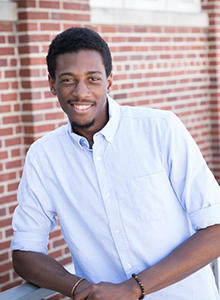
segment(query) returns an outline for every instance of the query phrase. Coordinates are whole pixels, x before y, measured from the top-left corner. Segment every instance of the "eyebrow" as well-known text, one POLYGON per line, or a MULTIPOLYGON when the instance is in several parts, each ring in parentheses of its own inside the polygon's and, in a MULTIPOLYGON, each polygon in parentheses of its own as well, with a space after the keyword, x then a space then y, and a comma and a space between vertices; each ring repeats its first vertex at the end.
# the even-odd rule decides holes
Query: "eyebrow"
MULTIPOLYGON (((70 72, 64 72, 60 74, 59 73, 59 78, 63 76, 75 76, 75 74, 70 72)), ((97 74, 97 73, 103 75, 103 73, 99 71, 90 71, 86 73, 86 75, 90 75, 97 74)))

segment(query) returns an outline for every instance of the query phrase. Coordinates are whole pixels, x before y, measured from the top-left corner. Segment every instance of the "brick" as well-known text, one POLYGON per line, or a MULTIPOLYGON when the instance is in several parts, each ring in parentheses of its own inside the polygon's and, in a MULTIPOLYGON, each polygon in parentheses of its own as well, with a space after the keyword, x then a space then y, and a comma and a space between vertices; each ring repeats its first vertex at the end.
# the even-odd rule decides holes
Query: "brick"
POLYGON ((116 31, 116 27, 114 26, 102 26, 101 28, 101 32, 104 33, 115 33, 116 31))
MULTIPOLYGON (((26 81, 27 87, 30 83, 31 88, 42 88, 44 87, 49 88, 49 85, 47 80, 35 80, 30 82, 29 83, 27 82, 26 81)), ((22 86, 23 84, 25 82, 22 82, 22 86)))
POLYGON ((17 103, 13 105, 13 111, 16 112, 20 111, 20 108, 19 103, 18 105, 17 103))
MULTIPOLYGON (((0 219, 0 228, 1 228, 11 225, 12 221, 12 218, 7 218, 5 219, 0 219)), ((1 248, 1 242, 0 244, 0 250, 1 248)))
POLYGON ((15 58, 11 59, 10 60, 10 66, 17 66, 17 62, 18 64, 17 59, 13 59, 15 58))
MULTIPOLYGON (((0 151, 0 158, 1 160, 9 158, 8 157, 8 152, 6 151, 0 151)), ((7 135, 8 135, 8 134, 7 133, 7 135)))
POLYGON ((16 101, 17 99, 17 93, 9 93, 1 95, 1 97, 2 101, 16 101))
MULTIPOLYGON (((135 26, 134 28, 134 32, 139 33, 144 33, 148 32, 148 27, 146 26, 135 26)), ((151 28, 151 30, 154 30, 154 28, 151 28)))
POLYGON ((13 215, 11 214, 13 214, 16 207, 17 207, 17 202, 16 204, 9 207, 9 214, 13 215))
POLYGON ((2 137, 3 136, 7 136, 12 134, 13 132, 12 128, 0 128, 0 136, 2 137))
POLYGON ((51 9, 53 8, 58 9, 60 8, 60 4, 59 1, 46 1, 44 0, 39 2, 39 7, 42 8, 47 8, 51 9))
MULTIPOLYGON (((8 270, 12 268, 12 261, 4 263, 1 265, 0 266, 0 274, 7 271, 8 270)), ((4 250, 10 247, 10 241, 5 242, 1 243, 0 244, 0 250, 4 250)))
MULTIPOLYGON (((26 46, 22 46, 18 47, 19 53, 22 54, 35 53, 39 53, 39 46, 37 45, 24 45, 26 46)), ((25 70, 20 70, 23 71, 25 70)))
POLYGON ((13 235, 13 229, 9 228, 11 229, 6 230, 5 232, 6 238, 14 236, 13 235))
POLYGON ((5 59, 1 58, 0 61, 0 67, 4 67, 7 66, 7 59, 5 59))
POLYGON ((19 36, 19 42, 22 43, 31 43, 36 42, 34 43, 39 42, 49 42, 50 38, 49 40, 49 35, 41 34, 33 34, 35 35, 31 34, 33 35, 23 35, 19 36))
POLYGON ((21 65, 23 66, 38 65, 44 65, 45 67, 46 60, 45 58, 39 57, 31 57, 27 58, 21 58, 21 65))
POLYGON ((8 162, 7 162, 5 166, 6 166, 6 169, 17 168, 21 167, 22 165, 22 161, 20 160, 16 160, 8 162))
MULTIPOLYGON (((0 82, 0 90, 4 90, 5 88, 5 90, 9 88, 9 86, 8 82, 0 82)), ((3 95, 2 94, 2 96, 3 96, 3 95)))
POLYGON ((55 129, 55 125, 53 124, 49 124, 45 125, 40 125, 35 127, 35 132, 38 133, 46 132, 51 131, 55 129))
POLYGON ((3 117, 2 120, 3 120, 3 124, 14 124, 19 122, 19 117, 14 115, 14 116, 3 117))
POLYGON ((9 281, 10 277, 9 278, 9 274, 3 274, 5 275, 0 275, 0 284, 5 283, 5 282, 9 281))
POLYGON ((10 78, 18 76, 17 75, 17 74, 16 70, 7 70, 9 71, 5 71, 5 78, 10 78))
MULTIPOLYGON (((23 115, 22 117, 22 121, 25 122, 38 122, 44 120, 44 116, 41 114, 34 114, 36 115, 31 114, 29 115, 23 115)), ((27 125, 26 127, 25 125, 25 133, 26 131, 27 125)))
POLYGON ((14 48, 10 47, 3 47, 1 48, 0 49, 0 55, 8 55, 6 56, 10 55, 14 55, 15 53, 14 52, 14 48))
POLYGON ((80 21, 89 21, 90 19, 89 15, 85 14, 75 14, 61 13, 55 12, 57 13, 53 12, 55 13, 52 12, 51 17, 52 19, 59 20, 80 21))
POLYGON ((18 81, 12 81, 14 82, 10 82, 10 88, 14 90, 14 89, 18 89, 18 81))
POLYGON ((34 110, 34 111, 38 110, 42 110, 51 109, 54 107, 54 103, 50 102, 44 102, 42 103, 27 103, 23 104, 22 108, 24 109, 22 110, 29 111, 34 110))
POLYGON ((0 217, 5 216, 6 216, 6 208, 0 208, 0 217))
POLYGON ((21 143, 21 138, 20 137, 16 137, 14 138, 10 138, 5 140, 5 143, 6 147, 17 145, 20 145, 21 143))
POLYGON ((60 24, 54 23, 43 23, 39 25, 41 26, 40 27, 41 31, 54 31, 52 32, 57 31, 61 31, 61 27, 60 24))
POLYGON ((118 32, 120 33, 124 33, 133 32, 133 26, 129 26, 123 25, 125 26, 118 26, 118 32))
POLYGON ((65 2, 63 4, 63 8, 67 10, 80 10, 85 11, 90 9, 89 4, 79 3, 81 2, 77 3, 65 2))
POLYGON ((16 42, 15 37, 16 36, 8 36, 8 43, 10 44, 14 44, 16 42))
POLYGON ((26 23, 21 23, 17 25, 17 30, 20 32, 24 32, 22 31, 28 32, 33 31, 37 31, 38 29, 37 23, 33 23, 27 22, 29 23, 24 22, 26 23))
MULTIPOLYGON (((3 204, 7 204, 11 202, 15 202, 16 200, 16 194, 14 195, 12 195, 0 197, 0 205, 3 204)), ((1 174, 0 177, 1 179, 1 174)), ((0 249, 1 251, 1 247, 0 249)))
POLYGON ((62 112, 57 112, 55 113, 49 113, 45 114, 45 120, 49 120, 62 119, 64 118, 64 113, 62 112))
POLYGON ((62 251, 61 250, 58 250, 54 251, 50 251, 48 254, 49 256, 55 259, 62 256, 62 251))
POLYGON ((36 92, 32 91, 34 92, 21 92, 20 94, 21 100, 34 100, 39 99, 41 98, 41 94, 40 92, 36 92))
POLYGON ((1 253, 0 256, 0 261, 2 262, 8 260, 9 257, 8 252, 3 252, 5 253, 1 253))
POLYGON ((6 37, 4 36, 0 36, 0 43, 5 43, 6 41, 6 37))
POLYGON ((62 234, 60 229, 57 229, 53 231, 49 234, 50 239, 60 236, 62 234))
MULTIPOLYGON (((4 113, 12 111, 11 110, 11 106, 9 105, 0 105, 0 113, 4 113)), ((1 127, 0 130, 1 132, 1 127)))
POLYGON ((6 32, 12 32, 13 30, 12 23, 0 23, 0 31, 1 33, 6 32))
POLYGON ((62 265, 66 265, 72 263, 72 261, 71 257, 68 257, 60 259, 57 261, 62 265))
POLYGON ((15 1, 17 2, 19 8, 35 8, 36 6, 36 0, 19 0, 15 1))
POLYGON ((19 20, 35 20, 48 19, 49 16, 47 12, 37 12, 33 11, 35 12, 22 12, 18 13, 18 16, 19 20))
POLYGON ((21 150, 19 149, 12 149, 11 151, 11 155, 12 157, 16 157, 21 155, 21 150))

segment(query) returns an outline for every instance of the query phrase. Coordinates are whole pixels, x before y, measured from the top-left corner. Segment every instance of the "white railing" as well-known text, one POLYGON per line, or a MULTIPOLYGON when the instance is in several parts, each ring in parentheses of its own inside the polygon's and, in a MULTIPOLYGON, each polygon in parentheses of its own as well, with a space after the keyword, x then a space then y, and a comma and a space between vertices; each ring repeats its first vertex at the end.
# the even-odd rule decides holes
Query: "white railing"
POLYGON ((0 300, 39 300, 52 295, 56 294, 56 292, 54 291, 42 288, 40 288, 29 283, 25 283, 21 285, 10 289, 0 293, 0 300))
MULTIPOLYGON (((46 297, 56 294, 56 292, 52 290, 49 290, 44 288, 40 288, 29 283, 25 283, 21 285, 13 288, 12 288, 1 293, 0 294, 0 300, 40 300, 46 297)), ((220 272, 219 274, 220 266, 220 258, 217 258, 212 264, 212 268, 215 276, 216 282, 219 290, 220 288, 220 272)))
MULTIPOLYGON (((12 288, 0 293, 0 300, 41 300, 49 296, 55 295, 58 292, 49 289, 41 288, 30 283, 24 283, 19 286, 12 288)), ((72 263, 65 266, 64 266, 66 270, 73 274, 76 272, 72 263)))

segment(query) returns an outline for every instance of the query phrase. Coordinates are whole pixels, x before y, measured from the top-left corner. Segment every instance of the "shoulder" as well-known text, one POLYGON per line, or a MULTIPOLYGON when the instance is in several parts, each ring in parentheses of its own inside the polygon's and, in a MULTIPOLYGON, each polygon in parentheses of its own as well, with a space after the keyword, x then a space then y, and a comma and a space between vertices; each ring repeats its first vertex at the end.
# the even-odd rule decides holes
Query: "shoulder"
POLYGON ((121 112, 121 121, 125 121, 127 120, 131 122, 138 123, 143 123, 151 125, 162 125, 171 126, 177 122, 178 124, 179 120, 178 117, 172 112, 167 110, 155 109, 144 107, 124 106, 120 106, 121 112))
POLYGON ((28 155, 30 155, 33 157, 37 155, 39 155, 39 153, 45 152, 55 151, 59 143, 63 141, 64 142, 67 136, 68 125, 66 124, 56 129, 45 134, 45 135, 38 139, 32 144, 31 145, 28 151, 28 155))

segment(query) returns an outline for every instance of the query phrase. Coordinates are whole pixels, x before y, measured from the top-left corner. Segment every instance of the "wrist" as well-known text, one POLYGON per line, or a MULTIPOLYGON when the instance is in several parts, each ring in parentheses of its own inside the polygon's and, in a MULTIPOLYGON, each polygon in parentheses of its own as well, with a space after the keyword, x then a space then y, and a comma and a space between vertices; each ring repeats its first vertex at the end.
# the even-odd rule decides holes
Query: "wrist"
POLYGON ((76 289, 80 284, 81 282, 85 280, 85 278, 79 278, 74 284, 72 288, 70 293, 71 299, 74 299, 74 294, 76 290, 76 289))
POLYGON ((133 273, 132 276, 132 277, 136 282, 139 287, 141 293, 139 298, 138 298, 139 300, 144 299, 145 294, 146 294, 144 286, 141 280, 137 274, 133 273))
POLYGON ((140 289, 136 281, 131 277, 131 278, 124 282, 125 288, 125 289, 130 291, 130 293, 129 294, 133 296, 131 297, 135 299, 139 299, 139 298, 141 294, 140 289))

